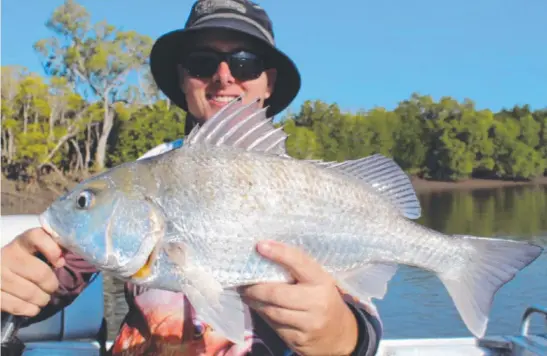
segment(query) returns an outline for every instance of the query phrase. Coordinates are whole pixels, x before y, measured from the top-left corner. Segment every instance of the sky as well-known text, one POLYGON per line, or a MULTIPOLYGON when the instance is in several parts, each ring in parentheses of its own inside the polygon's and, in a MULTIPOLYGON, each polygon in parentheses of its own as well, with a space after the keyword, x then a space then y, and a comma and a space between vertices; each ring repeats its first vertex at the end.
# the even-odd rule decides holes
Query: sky
MULTIPOLYGON (((413 0, 348 0, 344 1, 300 0, 256 1, 266 9, 273 21, 277 45, 295 61, 302 75, 302 89, 289 108, 294 113, 304 101, 319 99, 329 103, 336 103, 345 111, 367 110, 379 106, 392 110, 401 101, 409 98, 413 92, 432 96, 436 101, 443 96, 451 96, 457 100, 472 99, 479 109, 488 108, 496 111, 516 105, 528 104, 534 109, 547 108, 547 0, 413 0)), ((32 48, 33 42, 52 35, 44 24, 52 12, 64 0, 2 0, 1 65, 22 65, 33 71, 43 74, 38 58, 32 48)), ((122 29, 135 30, 154 39, 166 32, 183 27, 193 1, 178 0, 78 0, 87 9, 94 22, 104 20, 122 29)))

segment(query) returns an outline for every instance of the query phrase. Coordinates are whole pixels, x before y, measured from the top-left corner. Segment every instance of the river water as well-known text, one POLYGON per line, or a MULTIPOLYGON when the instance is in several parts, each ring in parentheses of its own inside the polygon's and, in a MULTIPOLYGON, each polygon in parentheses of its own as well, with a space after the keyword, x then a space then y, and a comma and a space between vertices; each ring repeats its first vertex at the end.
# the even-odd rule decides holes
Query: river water
MULTIPOLYGON (((547 246, 547 186, 520 186, 468 191, 453 191, 423 194, 419 196, 423 208, 422 215, 418 222, 442 232, 453 234, 467 234, 486 237, 498 237, 530 241, 547 246)), ((377 303, 384 325, 384 338, 457 337, 466 337, 471 335, 465 327, 443 285, 433 274, 416 269, 401 266, 397 273, 390 283, 386 297, 377 303)), ((533 303, 547 305, 547 253, 546 252, 514 279, 499 290, 493 303, 487 335, 517 333, 521 316, 525 308, 533 303)), ((127 309, 123 294, 123 286, 105 276, 105 306, 109 329, 109 337, 113 338, 127 309)), ((535 318, 532 324, 534 331, 541 326, 535 318)))

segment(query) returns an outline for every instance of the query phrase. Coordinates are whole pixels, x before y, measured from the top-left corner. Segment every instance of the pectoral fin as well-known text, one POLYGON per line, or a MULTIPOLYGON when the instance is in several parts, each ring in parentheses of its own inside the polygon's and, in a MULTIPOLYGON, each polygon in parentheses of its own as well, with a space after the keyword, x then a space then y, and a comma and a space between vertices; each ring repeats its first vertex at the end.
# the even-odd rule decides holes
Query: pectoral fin
POLYGON ((244 304, 238 292, 233 289, 224 289, 220 283, 209 273, 200 267, 193 266, 189 266, 187 251, 183 245, 171 243, 167 245, 165 250, 171 261, 179 267, 183 276, 183 282, 182 289, 199 317, 206 323, 229 340, 236 344, 243 344, 246 330, 252 329, 252 321, 250 311, 248 306, 244 304))

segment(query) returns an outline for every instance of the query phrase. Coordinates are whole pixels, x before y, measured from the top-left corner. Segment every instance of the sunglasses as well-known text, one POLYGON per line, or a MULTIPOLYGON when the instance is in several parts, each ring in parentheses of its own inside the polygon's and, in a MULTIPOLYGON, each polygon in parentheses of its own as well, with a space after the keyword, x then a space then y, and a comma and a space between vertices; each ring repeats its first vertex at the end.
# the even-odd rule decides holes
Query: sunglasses
POLYGON ((258 78, 265 69, 265 64, 261 57, 251 52, 240 50, 235 52, 227 53, 210 50, 199 50, 190 53, 183 58, 182 65, 188 72, 190 76, 198 78, 211 78, 216 72, 221 62, 226 62, 230 69, 232 75, 236 80, 243 81, 252 80, 258 78))

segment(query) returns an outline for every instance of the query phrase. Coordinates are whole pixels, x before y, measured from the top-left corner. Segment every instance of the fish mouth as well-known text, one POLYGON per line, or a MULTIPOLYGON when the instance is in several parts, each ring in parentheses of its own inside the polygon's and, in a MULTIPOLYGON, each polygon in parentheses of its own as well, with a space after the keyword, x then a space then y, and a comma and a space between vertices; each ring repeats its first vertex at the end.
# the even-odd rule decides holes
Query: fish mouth
POLYGON ((47 211, 39 215, 38 219, 41 226, 44 230, 46 232, 50 235, 51 235, 54 240, 58 242, 60 241, 60 237, 58 233, 52 229, 51 225, 50 225, 46 216, 47 215, 47 211))
MULTIPOLYGON (((108 253, 103 261, 99 262, 95 260, 93 264, 106 272, 121 274, 122 278, 129 279, 143 283, 154 278, 155 276, 155 264, 157 257, 157 253, 159 250, 159 244, 157 244, 148 255, 143 265, 138 267, 138 265, 133 267, 126 265, 121 265, 116 261, 112 260, 113 256, 108 253), (139 268, 134 272, 135 268, 139 268)), ((50 211, 46 210, 38 216, 39 223, 44 231, 52 237, 52 238, 64 251, 69 250, 81 256, 87 256, 86 252, 82 250, 80 246, 64 239, 59 233, 52 228, 50 221, 55 218, 50 211)))
POLYGON ((63 255, 69 252, 74 251, 79 251, 77 247, 74 246, 69 242, 64 239, 53 229, 48 221, 48 216, 50 219, 52 215, 46 210, 38 216, 38 219, 42 229, 58 244, 62 251, 63 255))

